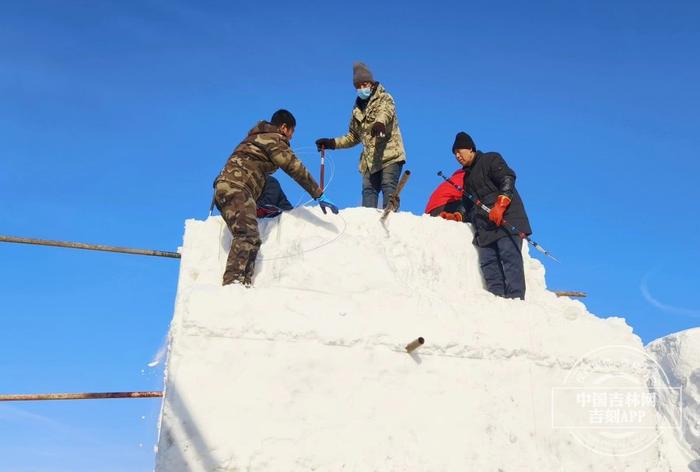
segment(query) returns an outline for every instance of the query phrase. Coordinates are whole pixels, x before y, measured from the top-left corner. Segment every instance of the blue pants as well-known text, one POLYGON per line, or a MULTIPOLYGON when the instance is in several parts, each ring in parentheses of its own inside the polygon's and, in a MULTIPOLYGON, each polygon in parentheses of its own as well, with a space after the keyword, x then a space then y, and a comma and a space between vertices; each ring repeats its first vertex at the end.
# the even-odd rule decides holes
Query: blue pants
POLYGON ((284 193, 278 180, 272 176, 268 176, 260 196, 256 202, 258 207, 263 207, 267 205, 271 205, 285 211, 294 209, 284 193))
MULTIPOLYGON (((395 192, 401 173, 403 162, 392 164, 373 174, 363 174, 362 203, 363 207, 377 208, 379 191, 382 191, 382 208, 386 208, 389 202, 390 196, 395 192)), ((397 198, 397 205, 396 209, 397 211, 399 202, 397 198)))
POLYGON ((507 298, 517 298, 524 299, 525 293, 525 283, 522 253, 522 239, 514 235, 501 238, 486 247, 477 247, 478 251, 480 267, 485 281, 487 290, 496 295, 507 298))

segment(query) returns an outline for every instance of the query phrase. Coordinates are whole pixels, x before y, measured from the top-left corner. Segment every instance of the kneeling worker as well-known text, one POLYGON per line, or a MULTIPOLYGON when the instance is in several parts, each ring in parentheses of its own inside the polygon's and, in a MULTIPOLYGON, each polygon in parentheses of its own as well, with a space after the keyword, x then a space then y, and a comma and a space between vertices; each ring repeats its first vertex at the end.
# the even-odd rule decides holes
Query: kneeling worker
POLYGON ((269 174, 260 196, 256 201, 258 218, 273 218, 280 215, 282 211, 291 211, 293 207, 284 193, 278 180, 269 174))
POLYGON ((296 121, 293 115, 287 110, 278 110, 272 116, 270 122, 261 121, 250 131, 245 139, 236 147, 214 183, 216 205, 233 236, 223 278, 223 285, 235 283, 251 286, 256 259, 261 243, 256 217, 256 201, 260 196, 268 176, 280 168, 290 176, 316 200, 325 214, 327 209, 337 214, 338 208, 324 196, 321 189, 303 164, 290 149, 289 143, 294 133, 296 121))

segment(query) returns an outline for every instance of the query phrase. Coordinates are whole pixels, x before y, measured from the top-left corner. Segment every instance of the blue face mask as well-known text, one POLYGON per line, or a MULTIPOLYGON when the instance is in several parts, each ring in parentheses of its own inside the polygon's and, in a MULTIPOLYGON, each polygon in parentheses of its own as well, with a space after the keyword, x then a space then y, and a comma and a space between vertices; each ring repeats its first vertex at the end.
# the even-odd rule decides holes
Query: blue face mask
POLYGON ((360 99, 365 100, 369 98, 371 94, 371 87, 364 87, 366 88, 361 88, 357 89, 357 94, 360 99))

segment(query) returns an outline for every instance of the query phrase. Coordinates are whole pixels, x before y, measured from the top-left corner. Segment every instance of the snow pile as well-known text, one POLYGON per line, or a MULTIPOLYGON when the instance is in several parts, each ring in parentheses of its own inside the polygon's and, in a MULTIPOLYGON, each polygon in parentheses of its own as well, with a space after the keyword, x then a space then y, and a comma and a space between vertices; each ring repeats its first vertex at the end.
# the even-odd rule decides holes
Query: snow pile
POLYGON ((666 384, 669 388, 664 391, 664 398, 661 404, 661 408, 667 424, 675 428, 670 429, 679 437, 675 437, 681 448, 680 454, 687 458, 695 458, 694 462, 690 464, 690 469, 694 471, 700 471, 700 392, 700 328, 695 328, 658 339, 647 346, 647 350, 660 366, 664 375, 655 375, 655 381, 660 385, 666 384))
POLYGON ((652 471, 688 470, 698 433, 677 434, 674 382, 692 383, 697 393, 699 357, 688 344, 686 357, 670 339, 660 341, 652 360, 622 318, 595 318, 579 301, 560 299, 546 290, 542 263, 526 255, 527 300, 501 300, 484 290, 469 225, 404 213, 392 214, 384 227, 375 209, 346 209, 338 215, 323 215, 319 209, 301 208, 261 223, 262 244, 253 289, 220 285, 231 236, 219 217, 187 222, 175 314, 171 328, 166 381, 156 471, 322 471, 607 470, 652 471), (422 335, 426 344, 409 356, 403 346, 422 335), (659 392, 657 402, 644 402, 639 393, 659 392), (623 401, 628 408, 621 413, 612 400, 623 401), (655 358, 670 374, 654 368, 655 358), (691 364, 678 363, 685 356, 691 364), (611 399, 603 406, 603 394, 611 399))

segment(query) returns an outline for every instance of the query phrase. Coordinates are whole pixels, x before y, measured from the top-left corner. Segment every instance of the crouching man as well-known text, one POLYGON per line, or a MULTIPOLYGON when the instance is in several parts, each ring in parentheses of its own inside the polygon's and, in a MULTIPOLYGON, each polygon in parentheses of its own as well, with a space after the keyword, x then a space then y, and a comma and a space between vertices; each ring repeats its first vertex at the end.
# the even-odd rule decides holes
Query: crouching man
POLYGON ((337 207, 323 195, 322 191, 301 161, 297 158, 290 148, 289 143, 294 133, 296 120, 288 110, 277 110, 269 122, 261 121, 250 131, 245 139, 236 147, 214 183, 215 191, 215 203, 232 234, 233 238, 223 277, 223 285, 235 283, 251 286, 256 259, 261 243, 256 217, 256 201, 260 196, 268 176, 280 168, 291 177, 319 203, 324 213, 329 209, 334 213, 338 212, 337 207))
POLYGON ((269 175, 259 197, 256 202, 257 206, 257 218, 273 218, 280 215, 284 211, 291 211, 293 208, 277 179, 269 175))
POLYGON ((451 149, 464 171, 463 189, 492 209, 490 213, 486 213, 465 196, 463 200, 468 221, 472 224, 475 232, 474 243, 477 247, 481 270, 488 290, 497 296, 524 299, 526 289, 522 253, 522 238, 508 229, 512 225, 529 237, 532 232, 523 203, 515 187, 516 175, 500 154, 493 152, 484 153, 477 150, 473 140, 466 132, 459 132, 451 149), (509 224, 506 229, 503 224, 505 219, 509 224))

